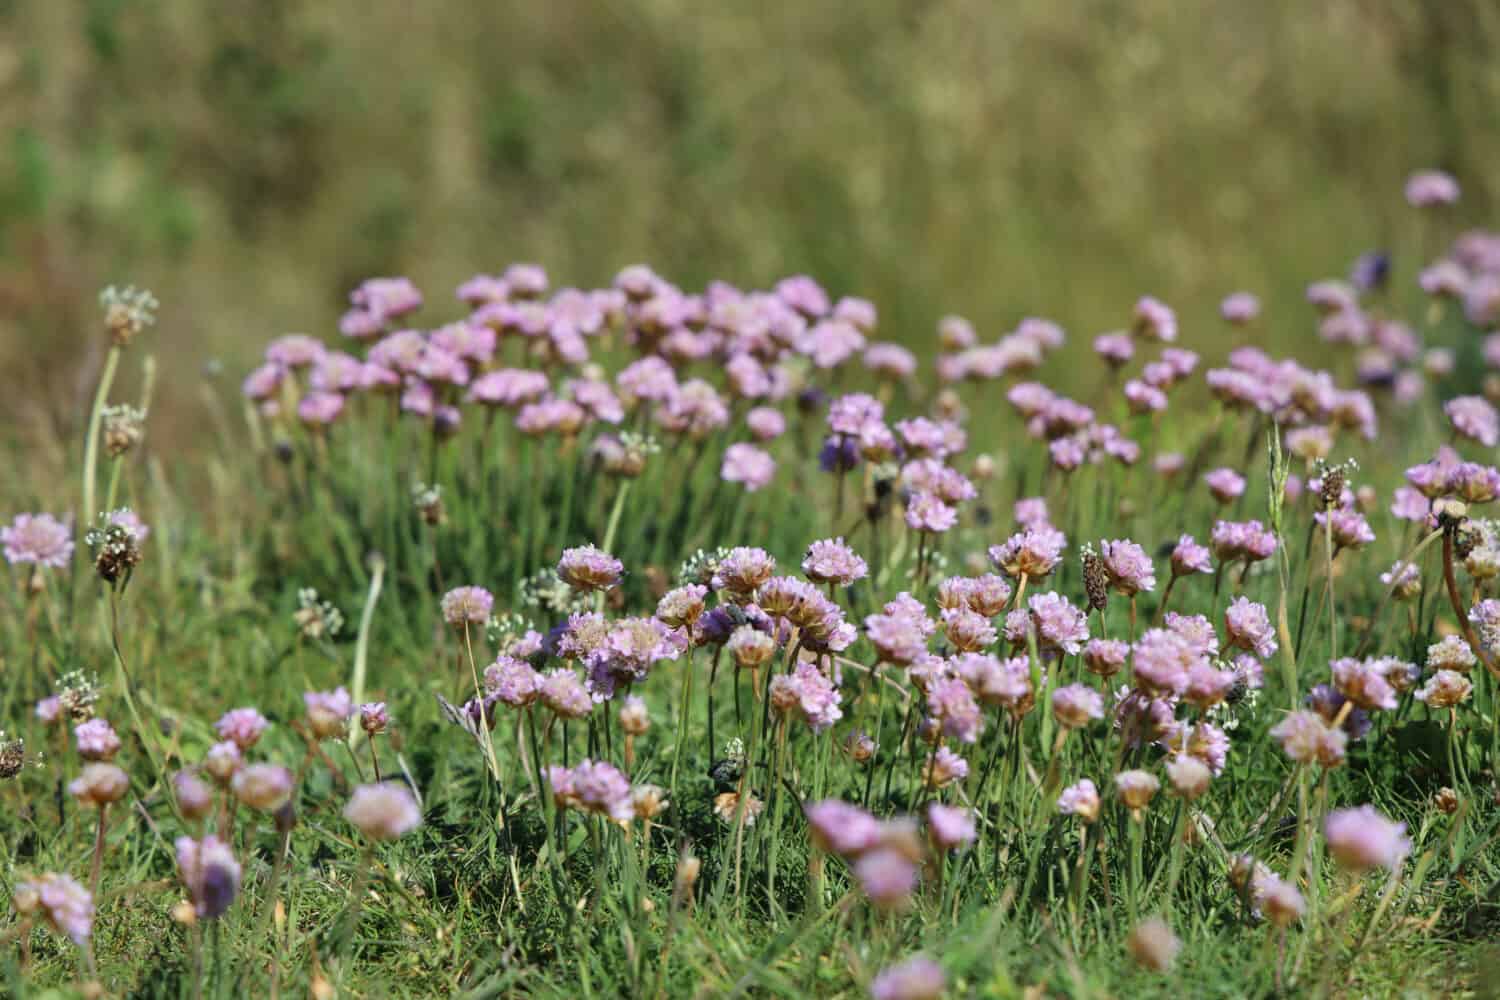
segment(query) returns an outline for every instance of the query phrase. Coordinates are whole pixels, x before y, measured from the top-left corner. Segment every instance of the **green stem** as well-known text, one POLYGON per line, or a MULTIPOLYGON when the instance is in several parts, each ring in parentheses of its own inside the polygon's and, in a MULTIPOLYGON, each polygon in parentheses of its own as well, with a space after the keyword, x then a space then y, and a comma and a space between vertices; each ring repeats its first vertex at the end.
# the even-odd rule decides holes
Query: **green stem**
POLYGON ((110 391, 117 372, 121 349, 118 345, 112 345, 107 354, 90 415, 85 445, 83 486, 82 491, 83 506, 80 515, 85 524, 89 524, 99 511, 95 506, 96 476, 99 437, 103 411, 106 407, 110 391))

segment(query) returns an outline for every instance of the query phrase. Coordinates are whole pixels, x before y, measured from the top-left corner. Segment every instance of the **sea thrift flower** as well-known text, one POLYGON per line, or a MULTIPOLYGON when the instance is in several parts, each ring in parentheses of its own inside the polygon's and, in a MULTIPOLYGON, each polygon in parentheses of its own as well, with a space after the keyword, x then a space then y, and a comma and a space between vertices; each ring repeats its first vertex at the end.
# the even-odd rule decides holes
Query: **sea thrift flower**
POLYGON ((1082 653, 1085 668, 1090 672, 1102 677, 1111 677, 1123 668, 1131 649, 1130 644, 1122 640, 1096 638, 1090 640, 1085 646, 1082 653))
POLYGON ((1444 403, 1444 412, 1458 433, 1488 448, 1494 448, 1500 441, 1500 413, 1482 396, 1460 396, 1444 403))
POLYGON ((781 436, 786 431, 786 420, 780 410, 767 406, 753 408, 746 416, 746 425, 755 439, 762 442, 773 440, 781 436))
POLYGON ((1407 202, 1414 207, 1421 208, 1450 205, 1459 201, 1460 191, 1457 181, 1448 173, 1438 170, 1429 169, 1415 172, 1406 181, 1404 192, 1407 202))
POLYGON ((930 493, 918 493, 906 504, 905 521, 909 528, 918 532, 937 533, 945 532, 956 524, 957 514, 953 507, 943 502, 937 495, 930 493))
POLYGON ((946 747, 940 747, 926 759, 923 769, 924 782, 934 788, 942 788, 956 781, 960 781, 968 777, 969 769, 967 761, 946 747))
POLYGON ((881 824, 875 817, 860 807, 835 799, 827 799, 804 807, 811 837, 815 846, 826 853, 832 853, 847 857, 854 857, 877 845, 882 837, 881 824))
POLYGON ((1038 580, 1050 574, 1060 561, 1062 551, 1066 544, 1066 537, 1060 532, 1044 524, 1024 529, 1000 544, 989 549, 990 560, 997 568, 1013 579, 1024 575, 1031 580, 1038 580))
POLYGON ((1087 823, 1092 823, 1097 820, 1101 807, 1101 803, 1098 792, 1092 780, 1085 778, 1063 790, 1058 799, 1058 808, 1063 814, 1075 815, 1087 823))
POLYGON ((231 787, 237 798, 249 807, 265 813, 274 813, 289 801, 293 790, 293 777, 290 771, 283 766, 266 763, 245 765, 234 773, 231 787))
POLYGON ((387 707, 384 702, 362 703, 359 710, 361 728, 367 734, 372 736, 384 733, 388 728, 390 719, 387 707))
POLYGON ((493 598, 489 591, 477 586, 463 586, 448 591, 441 600, 441 609, 444 620, 452 626, 483 625, 488 621, 493 605, 493 598))
POLYGON ((190 771, 179 771, 173 777, 173 791, 182 814, 189 819, 201 819, 210 813, 214 804, 214 794, 212 788, 190 771))
POLYGON ((944 611, 942 617, 944 633, 952 647, 959 652, 976 652, 988 647, 997 640, 997 632, 987 617, 963 607, 944 611))
POLYGON ((1203 655, 1183 636, 1171 629, 1153 628, 1142 634, 1133 647, 1132 671, 1137 686, 1150 695, 1180 695, 1187 687, 1190 668, 1203 659, 1203 655))
POLYGON ((1054 690, 1052 697, 1053 715, 1061 725, 1068 728, 1079 728, 1087 725, 1090 720, 1103 718, 1103 700, 1099 692, 1081 683, 1074 683, 1054 690))
POLYGON ((120 800, 129 788, 129 779, 125 772, 113 763, 94 762, 85 765, 79 776, 69 784, 68 791, 80 804, 101 807, 120 800))
POLYGON ((812 542, 802 563, 802 570, 815 583, 847 586, 867 575, 868 569, 866 562, 844 543, 842 537, 812 542))
POLYGON ((1134 312, 1133 332, 1142 339, 1169 342, 1175 341, 1177 334, 1177 322, 1173 310, 1155 298, 1147 296, 1137 301, 1134 312))
POLYGON ((1335 810, 1328 815, 1324 825, 1324 831, 1330 853, 1338 863, 1358 873, 1378 866, 1394 870, 1411 850, 1411 841, 1405 837, 1406 824, 1389 821, 1368 804, 1357 808, 1335 810))
POLYGON ((601 815, 623 825, 634 819, 635 811, 631 786, 622 772, 609 763, 585 759, 573 768, 564 768, 557 765, 549 765, 547 778, 559 805, 601 815))
POLYGON ((1477 657, 1466 641, 1460 636, 1455 635, 1446 637, 1427 648, 1426 665, 1430 670, 1446 670, 1467 673, 1478 663, 1477 657))
POLYGON ((623 572, 623 564, 616 558, 591 544, 564 550, 557 567, 557 574, 568 585, 581 592, 601 591, 610 589, 618 583, 623 572))
POLYGON ((960 677, 948 677, 928 684, 926 693, 930 717, 939 727, 943 735, 964 743, 975 743, 983 727, 983 719, 977 702, 969 686, 960 677))
POLYGON ((925 956, 918 955, 898 964, 882 970, 871 983, 870 992, 872 1000, 940 1000, 946 990, 946 978, 941 966, 925 956))
POLYGON ((1170 969, 1181 949, 1181 942, 1172 931, 1169 925, 1159 917, 1149 917, 1133 928, 1127 941, 1127 948, 1132 957, 1145 968, 1157 972, 1165 972, 1170 969))
POLYGON ((367 838, 374 841, 387 841, 397 839, 419 826, 422 821, 421 811, 411 791, 403 782, 383 782, 378 784, 359 785, 352 792, 343 812, 344 818, 367 838))
POLYGON ((711 580, 711 586, 716 590, 724 590, 737 603, 747 603, 758 588, 775 574, 776 560, 761 548, 737 547, 732 549, 718 562, 711 580))
POLYGON ((1253 520, 1246 522, 1217 521, 1210 535, 1210 546, 1215 556, 1223 562, 1252 562, 1268 558, 1275 550, 1277 538, 1258 521, 1253 520))
POLYGON ((1236 292, 1223 299, 1220 305, 1220 314, 1225 321, 1235 325, 1241 325, 1251 322, 1260 314, 1260 302, 1256 296, 1248 292, 1236 292))
POLYGON ((1444 669, 1438 671, 1428 679, 1421 689, 1416 692, 1415 698, 1425 703, 1431 708, 1452 708, 1468 699, 1474 687, 1467 677, 1457 671, 1444 669))
POLYGON ((1225 612, 1226 644, 1228 648, 1242 648, 1264 659, 1270 656, 1277 648, 1274 629, 1269 620, 1268 612, 1263 605, 1241 597, 1231 603, 1225 612))
POLYGON ((544 678, 525 660, 513 656, 501 654, 493 663, 486 667, 483 678, 485 689, 493 693, 506 705, 517 708, 525 707, 534 703, 541 695, 544 684, 544 678))
POLYGON ((88 890, 66 874, 47 873, 36 877, 17 882, 12 898, 16 910, 24 918, 38 915, 55 932, 67 937, 80 947, 86 946, 91 934, 95 909, 92 897, 88 890))
POLYGON ((1183 576, 1195 573, 1212 573, 1211 555, 1207 548, 1199 544, 1189 535, 1183 534, 1179 539, 1172 551, 1170 559, 1173 576, 1183 576))
POLYGON ((670 628, 681 628, 696 623, 705 611, 706 586, 698 584, 690 584, 675 589, 664 595, 658 603, 655 616, 670 628))
POLYGON ((541 701, 558 716, 567 719, 578 719, 586 717, 592 710, 593 700, 576 672, 565 668, 558 668, 544 675, 541 693, 541 701))
POLYGON ((211 746, 204 756, 203 770, 222 784, 228 783, 242 764, 242 753, 235 743, 228 741, 222 741, 211 746))
POLYGON ((121 740, 107 721, 101 718, 95 718, 82 723, 75 727, 74 734, 80 756, 89 761, 110 761, 121 748, 121 740))
POLYGON ((1347 548, 1356 549, 1374 541, 1375 536, 1364 516, 1355 510, 1347 508, 1316 512, 1313 517, 1321 529, 1326 524, 1330 526, 1332 540, 1336 550, 1347 548))
POLYGON ((974 842, 977 836, 975 825, 971 813, 968 809, 946 806, 935 801, 929 805, 927 815, 929 830, 935 843, 942 849, 947 850, 974 842))
POLYGON ((1306 905, 1301 893, 1290 883, 1276 876, 1272 875, 1257 883, 1257 897, 1261 910, 1274 926, 1285 927, 1301 919, 1305 913, 1306 905))
POLYGON ((1132 541, 1103 541, 1101 545, 1103 564, 1108 573, 1110 584, 1117 591, 1127 596, 1132 596, 1142 591, 1151 592, 1155 587, 1155 574, 1151 560, 1142 547, 1132 541))
POLYGON ((1159 780, 1149 772, 1140 770, 1132 770, 1119 773, 1115 776, 1115 781, 1117 793, 1126 806, 1134 812, 1144 809, 1159 790, 1160 784, 1159 780))
POLYGON ((1409 600, 1421 592, 1421 572, 1415 563, 1403 563, 1398 561, 1387 571, 1381 574, 1379 579, 1382 584, 1392 589, 1393 596, 1400 600, 1409 600))
POLYGON ((1369 710, 1381 709, 1392 710, 1397 706, 1396 691, 1376 661, 1343 658, 1330 663, 1334 684, 1340 693, 1360 707, 1369 710))
POLYGON ((1191 754, 1178 754, 1171 757, 1166 766, 1166 771, 1175 793, 1184 799, 1191 800, 1198 798, 1208 789, 1213 773, 1209 766, 1191 754))
POLYGON ((215 723, 215 730, 220 740, 231 741, 242 750, 247 750, 254 746, 271 723, 259 711, 252 707, 242 707, 227 712, 215 723))
POLYGON ((893 847, 879 846, 860 855, 853 866, 853 874, 870 901, 879 909, 894 910, 905 906, 917 883, 917 868, 915 863, 901 851, 893 847))
POLYGON ((309 729, 317 739, 330 739, 342 735, 354 710, 353 702, 347 690, 342 685, 331 692, 305 692, 303 696, 309 729))
POLYGON ((0 543, 3 547, 6 560, 12 565, 33 564, 39 567, 58 569, 64 568, 72 557, 74 546, 69 527, 49 514, 18 514, 9 526, 0 527, 0 543))
POLYGON ((1089 638, 1086 613, 1074 606, 1062 595, 1055 593, 1045 593, 1031 596, 1028 601, 1031 618, 1037 634, 1038 644, 1044 652, 1072 655, 1079 653, 1089 638))
POLYGON ((197 916, 212 920, 222 916, 233 902, 240 888, 242 870, 230 846, 210 833, 200 841, 186 836, 178 837, 175 843, 177 863, 197 916))
POLYGON ((1204 480, 1214 498, 1221 504, 1229 504, 1243 495, 1246 484, 1246 480, 1231 468, 1218 468, 1206 474, 1204 480))
POLYGON ((725 451, 721 467, 721 478, 728 482, 740 483, 749 492, 754 492, 768 485, 774 477, 776 466, 774 459, 765 451, 752 445, 743 442, 730 445, 725 451))

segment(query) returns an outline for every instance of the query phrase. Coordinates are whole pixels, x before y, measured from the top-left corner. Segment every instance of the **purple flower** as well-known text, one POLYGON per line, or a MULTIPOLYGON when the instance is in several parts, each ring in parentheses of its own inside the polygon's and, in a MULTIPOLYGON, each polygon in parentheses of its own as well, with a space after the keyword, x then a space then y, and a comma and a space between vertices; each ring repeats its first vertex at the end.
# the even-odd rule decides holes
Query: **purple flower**
POLYGON ((1116 541, 1101 541, 1102 558, 1112 586, 1120 593, 1131 596, 1143 591, 1154 591, 1155 577, 1152 561, 1141 546, 1128 540, 1116 541))
POLYGON ((578 719, 586 717, 592 710, 593 701, 583 682, 575 671, 564 668, 557 668, 544 675, 540 699, 554 714, 566 719, 578 719))
POLYGON ((564 549, 557 567, 558 576, 571 587, 582 592, 606 591, 618 584, 624 568, 620 560, 592 545, 564 549))
POLYGON ((946 850, 973 843, 977 836, 976 829, 971 812, 967 809, 947 806, 934 801, 928 808, 927 815, 929 830, 935 843, 942 849, 946 850))
POLYGON ((107 721, 101 718, 95 718, 81 723, 75 727, 74 734, 80 756, 89 761, 107 761, 112 759, 121 747, 121 740, 107 721))
POLYGON ((1133 332, 1142 339, 1171 342, 1177 338, 1177 321, 1172 309, 1153 297, 1145 296, 1137 301, 1134 310, 1133 332))
POLYGON ((526 660, 502 654, 485 669, 483 679, 486 690, 492 692, 504 703, 512 707, 525 707, 535 702, 541 695, 544 681, 542 676, 526 660))
POLYGON ((1377 867, 1396 869, 1410 851, 1412 843, 1405 835, 1406 825, 1388 820, 1368 804, 1357 808, 1335 810, 1328 815, 1324 825, 1324 831, 1330 853, 1339 864, 1356 871, 1364 871, 1377 867))
POLYGON ((40 916, 54 931, 67 937, 80 947, 85 947, 91 935, 95 909, 92 897, 88 890, 66 874, 48 873, 16 883, 12 897, 13 905, 23 917, 40 916))
POLYGON ((310 427, 322 427, 332 424, 341 413, 344 407, 344 397, 336 392, 313 391, 301 399, 298 405, 297 414, 302 423, 310 427))
POLYGON ((984 722, 977 702, 969 686, 960 677, 947 677, 928 684, 926 694, 929 716, 938 727, 944 736, 969 744, 976 743, 984 722))
POLYGON ((1414 207, 1423 208, 1455 204, 1460 198, 1460 189, 1458 183, 1450 174, 1439 170, 1429 169, 1415 172, 1405 182, 1404 194, 1408 203, 1414 207))
POLYGON ((1071 604, 1066 597, 1056 593, 1035 594, 1028 599, 1028 606, 1037 635, 1038 644, 1044 652, 1060 652, 1070 655, 1078 654, 1089 637, 1086 614, 1071 604))
POLYGON ((1330 525, 1332 540, 1336 549, 1350 548, 1357 549, 1375 540, 1375 536, 1364 516, 1357 511, 1349 508, 1341 508, 1332 510, 1315 512, 1314 518, 1319 526, 1330 525))
POLYGON ((802 569, 809 579, 817 583, 846 586, 868 575, 867 563, 847 545, 842 538, 813 541, 802 563, 802 569))
POLYGON ((1087 725, 1090 720, 1103 718, 1103 700, 1099 692, 1084 684, 1074 683, 1056 689, 1052 695, 1052 707, 1054 716, 1061 725, 1068 728, 1079 728, 1087 725))
POLYGON ((773 440, 779 437, 786 431, 786 419, 779 410, 768 406, 759 406, 749 411, 746 416, 746 425, 755 439, 762 442, 773 440))
POLYGON ((448 591, 441 600, 441 609, 444 620, 452 626, 483 625, 488 621, 493 605, 493 596, 486 589, 476 586, 463 586, 448 591))
POLYGON ((1173 576, 1182 576, 1194 573, 1212 573, 1211 556, 1207 548, 1197 543, 1191 535, 1183 534, 1179 539, 1172 551, 1170 558, 1173 576))
POLYGON ((353 699, 342 685, 332 691, 322 692, 305 692, 303 696, 309 727, 319 739, 329 739, 342 735, 354 711, 353 699))
POLYGON ((1083 778, 1073 785, 1063 790, 1058 799, 1058 809, 1065 814, 1078 816, 1087 823, 1093 823, 1097 818, 1102 804, 1095 784, 1088 778, 1083 778))
POLYGON ((1220 305, 1220 313, 1224 320, 1235 325, 1241 325, 1251 322, 1260 314, 1260 302, 1254 294, 1247 292, 1235 292, 1223 299, 1220 305))
POLYGON ((941 966, 925 956, 917 955, 905 961, 882 970, 871 983, 870 992, 872 1000, 940 1000, 946 990, 946 978, 941 966))
POLYGON ((1153 628, 1143 633, 1134 643, 1132 666, 1135 683, 1143 691, 1154 696, 1176 696, 1186 690, 1190 667, 1202 660, 1202 654, 1184 637, 1169 629, 1153 628))
POLYGON ((1242 648, 1262 658, 1267 658, 1276 650, 1275 631, 1269 620, 1268 612, 1264 606, 1240 596, 1230 604, 1225 612, 1226 645, 1231 648, 1242 648))
POLYGON ((1085 646, 1082 653, 1084 665, 1088 671, 1102 677, 1111 677, 1123 668, 1131 648, 1127 641, 1103 638, 1093 638, 1085 646))
POLYGON ((252 707, 242 707, 228 711, 216 722, 215 729, 220 740, 231 741, 242 750, 248 750, 256 744, 270 723, 259 711, 252 707))
POLYGON ((898 909, 906 905, 917 882, 917 866, 907 855, 895 847, 878 846, 861 854, 853 866, 853 874, 870 901, 878 908, 888 910, 898 909))
POLYGON ((953 507, 946 503, 935 494, 922 492, 913 496, 906 506, 905 521, 909 528, 918 532, 939 533, 946 532, 957 523, 957 512, 953 507))
POLYGON ((1232 469, 1226 467, 1216 469, 1206 474, 1204 480, 1214 498, 1222 504, 1228 504, 1242 496, 1246 486, 1245 478, 1232 469))
POLYGON ((737 603, 747 603, 760 586, 775 573, 776 560, 764 550, 756 547, 737 547, 732 549, 717 563, 710 585, 716 590, 726 591, 737 603))
POLYGON ((197 916, 212 919, 222 916, 233 902, 240 888, 242 870, 230 846, 210 833, 199 842, 187 836, 178 837, 175 843, 177 863, 197 916))
POLYGON ((47 513, 17 515, 9 526, 0 527, 0 542, 3 546, 6 559, 11 565, 34 564, 40 567, 63 569, 72 557, 74 546, 70 529, 66 524, 47 513))
POLYGON ((1066 544, 1066 539, 1063 533, 1043 524, 1027 528, 1010 537, 1003 544, 991 547, 988 554, 992 563, 1009 577, 1018 578, 1023 575, 1032 580, 1040 579, 1050 574, 1060 561, 1062 551, 1066 544))
POLYGON ((422 817, 420 808, 408 785, 392 781, 355 786, 343 811, 344 818, 370 840, 377 841, 395 840, 421 825, 422 817))
POLYGON ((879 844, 882 834, 881 824, 875 817, 860 807, 835 799, 829 799, 804 806, 804 810, 813 842, 822 851, 848 857, 857 856, 879 844))
POLYGON ((883 424, 884 406, 873 397, 863 393, 851 393, 835 399, 830 406, 827 419, 830 430, 835 434, 858 438, 870 425, 883 424))
POLYGON ((601 815, 622 825, 627 824, 635 815, 632 790, 628 779, 616 768, 607 762, 585 759, 573 768, 551 765, 547 770, 548 782, 559 805, 601 815))
POLYGON ((1381 661, 1363 660, 1348 657, 1331 661, 1330 667, 1334 685, 1340 693, 1361 708, 1368 710, 1394 710, 1397 705, 1396 691, 1387 677, 1381 661))
POLYGON ((1458 433, 1488 448, 1494 448, 1500 441, 1500 414, 1483 396, 1459 396, 1444 403, 1444 412, 1458 433))
POLYGON ((741 483, 748 492, 754 492, 768 485, 774 477, 776 468, 775 460, 765 451, 750 444, 741 442, 729 445, 724 454, 720 474, 723 481, 741 483))
POLYGON ((1288 758, 1298 763, 1320 762, 1326 767, 1337 766, 1344 758, 1347 736, 1342 729, 1333 729, 1318 711, 1298 710, 1290 713, 1270 730, 1271 737, 1277 740, 1288 758))

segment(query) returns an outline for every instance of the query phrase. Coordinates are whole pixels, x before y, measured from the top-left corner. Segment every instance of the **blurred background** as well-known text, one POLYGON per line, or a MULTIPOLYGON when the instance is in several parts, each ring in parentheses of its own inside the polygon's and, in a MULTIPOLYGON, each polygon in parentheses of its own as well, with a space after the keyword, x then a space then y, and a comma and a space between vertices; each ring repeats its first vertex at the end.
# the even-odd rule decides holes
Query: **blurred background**
POLYGON ((557 284, 604 284, 623 265, 643 261, 687 288, 717 276, 750 287, 805 270, 835 292, 867 295, 881 307, 883 338, 925 343, 941 313, 963 313, 990 339, 1030 313, 1061 321, 1079 351, 1095 333, 1123 325, 1136 295, 1152 292, 1178 308, 1185 342, 1213 359, 1225 335, 1214 314, 1223 293, 1248 287, 1268 303, 1267 337, 1283 346, 1312 332, 1311 312, 1298 304, 1308 279, 1342 274, 1360 249, 1395 249, 1399 276, 1415 270, 1418 220, 1400 194, 1412 168, 1438 166, 1458 176, 1465 196, 1448 229, 1493 221, 1500 188, 1500 5, 1491 0, 1133 0, 870 0, 855 5, 784 0, 708 5, 676 0, 379 3, 312 0, 0 0, 0 412, 9 436, 40 426, 72 434, 103 351, 95 293, 105 283, 147 284, 164 304, 148 346, 164 364, 152 433, 158 441, 192 434, 194 393, 180 387, 216 360, 231 391, 271 335, 300 330, 332 338, 349 289, 370 274, 409 274, 428 292, 427 324, 456 315, 451 289, 469 275, 524 259, 544 264, 557 284))

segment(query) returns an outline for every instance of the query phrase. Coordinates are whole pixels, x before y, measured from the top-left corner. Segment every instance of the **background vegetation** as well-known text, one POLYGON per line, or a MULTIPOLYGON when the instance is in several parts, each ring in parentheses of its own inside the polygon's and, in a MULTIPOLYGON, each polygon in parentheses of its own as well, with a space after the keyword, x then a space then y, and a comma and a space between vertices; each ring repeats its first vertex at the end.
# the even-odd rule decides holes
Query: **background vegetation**
MULTIPOLYGON (((267 336, 293 329, 328 334, 350 288, 369 273, 410 273, 437 302, 474 269, 534 258, 565 283, 600 284, 624 264, 644 260, 689 289, 716 275, 757 287, 801 269, 879 302, 884 336, 924 339, 942 312, 963 312, 991 335, 1040 310, 1082 335, 1114 327, 1142 289, 1176 304, 1187 333, 1201 327, 1228 283, 1257 289, 1271 305, 1298 297, 1308 275, 1343 272, 1351 246, 1393 244, 1412 223, 1398 195, 1409 168, 1440 165, 1463 179, 1467 219, 1491 218, 1497 195, 1500 9, 1486 0, 1263 0, 930 2, 691 4, 676 0, 479 5, 451 0, 376 5, 338 0, 0 0, 0 363, 24 389, 0 400, 5 416, 58 431, 77 419, 97 366, 93 292, 108 281, 144 282, 167 304, 158 340, 168 376, 189 374, 218 357, 236 382, 267 336)), ((203 426, 195 395, 161 399, 158 444, 203 426)))

